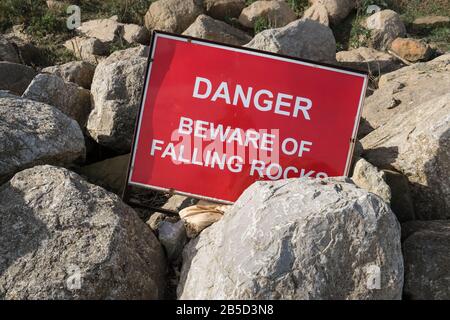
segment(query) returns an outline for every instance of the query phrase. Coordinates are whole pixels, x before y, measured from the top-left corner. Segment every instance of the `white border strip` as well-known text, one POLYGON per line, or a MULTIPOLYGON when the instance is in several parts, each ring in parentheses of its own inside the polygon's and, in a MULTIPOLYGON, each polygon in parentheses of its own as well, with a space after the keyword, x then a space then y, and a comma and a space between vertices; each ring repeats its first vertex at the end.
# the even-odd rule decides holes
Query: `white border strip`
POLYGON ((287 62, 330 71, 337 72, 364 78, 364 83, 361 91, 360 100, 354 126, 345 168, 344 175, 348 176, 351 164, 351 161, 357 136, 358 129, 368 83, 368 75, 340 69, 306 62, 288 58, 247 50, 202 41, 179 37, 172 35, 163 34, 156 32, 152 40, 152 51, 149 58, 151 59, 145 83, 145 89, 140 108, 138 127, 136 131, 134 147, 132 154, 132 159, 129 174, 128 184, 159 191, 168 192, 190 197, 227 204, 234 204, 232 202, 225 200, 208 197, 156 186, 148 185, 132 181, 132 176, 134 167, 135 157, 138 145, 144 107, 147 99, 147 94, 156 46, 159 37, 164 38, 171 39, 176 41, 189 42, 199 45, 207 46, 241 53, 251 55, 287 62))

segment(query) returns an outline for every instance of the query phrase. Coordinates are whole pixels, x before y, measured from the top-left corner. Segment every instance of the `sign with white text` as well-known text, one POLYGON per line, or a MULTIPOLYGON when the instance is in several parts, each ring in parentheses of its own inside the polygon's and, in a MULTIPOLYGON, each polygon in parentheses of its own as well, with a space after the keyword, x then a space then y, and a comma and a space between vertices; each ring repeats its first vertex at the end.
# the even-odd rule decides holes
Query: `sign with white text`
POLYGON ((340 176, 348 174, 353 147, 368 79, 366 74, 356 71, 304 61, 298 59, 159 32, 155 32, 152 41, 149 66, 133 147, 128 184, 161 190, 170 190, 181 194, 228 203, 234 202, 247 187, 257 180, 274 180, 297 177, 323 178, 329 176, 340 176))

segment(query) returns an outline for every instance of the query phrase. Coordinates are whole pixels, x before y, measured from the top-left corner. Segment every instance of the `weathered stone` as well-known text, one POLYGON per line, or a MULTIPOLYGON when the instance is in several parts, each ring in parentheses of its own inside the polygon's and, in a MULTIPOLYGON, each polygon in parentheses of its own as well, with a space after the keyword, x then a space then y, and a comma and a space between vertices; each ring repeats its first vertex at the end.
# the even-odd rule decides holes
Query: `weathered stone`
POLYGON ((391 50, 396 54, 402 58, 411 62, 424 61, 428 60, 432 56, 432 51, 431 47, 427 44, 421 41, 415 39, 405 38, 397 38, 392 42, 391 46, 391 50))
POLYGON ((382 126, 365 137, 361 141, 365 150, 363 156, 373 164, 382 169, 394 169, 407 177, 410 183, 415 212, 418 218, 428 220, 450 218, 450 175, 446 174, 450 171, 450 94, 446 94, 417 105, 409 105, 407 111, 394 116, 382 126))
POLYGON ((386 203, 391 203, 391 192, 390 188, 385 181, 384 173, 368 162, 362 158, 356 162, 354 170, 352 177, 353 182, 358 186, 381 197, 386 203))
POLYGON ((179 213, 180 218, 185 222, 187 235, 190 239, 195 237, 206 228, 212 224, 220 220, 229 208, 230 207, 225 205, 209 204, 205 204, 197 203, 199 204, 182 209, 179 213))
POLYGON ((93 108, 88 120, 87 128, 90 136, 100 144, 117 151, 125 153, 130 151, 135 121, 141 98, 141 92, 144 81, 144 76, 147 64, 147 59, 137 54, 143 50, 133 48, 116 53, 102 62, 98 65, 95 72, 91 89, 93 108))
POLYGON ((172 195, 162 207, 162 209, 169 210, 176 212, 178 212, 183 209, 187 207, 195 205, 198 201, 198 200, 184 196, 180 195, 172 195))
POLYGON ((180 33, 187 29, 195 20, 197 16, 203 13, 202 2, 201 0, 159 0, 152 3, 148 11, 145 16, 145 24, 148 30, 157 30, 171 32, 180 33))
POLYGON ((247 189, 223 219, 202 232, 199 237, 191 241, 184 249, 182 274, 177 292, 180 299, 401 299, 403 281, 403 263, 400 244, 400 226, 390 208, 380 198, 357 187, 348 180, 334 179, 317 180, 307 179, 292 179, 273 182, 257 182, 247 189))
POLYGON ((371 38, 371 45, 375 48, 379 50, 385 50, 389 48, 391 44, 396 38, 400 37, 404 37, 406 34, 406 28, 402 21, 400 17, 395 11, 389 10, 383 10, 378 12, 377 12, 367 18, 365 26, 372 31, 371 38))
POLYGON ((232 18, 237 18, 245 7, 245 0, 204 0, 204 7, 208 15, 216 19, 224 20, 232 18))
POLYGON ((19 63, 21 62, 17 51, 13 44, 9 41, 2 35, 0 35, 0 62, 3 61, 14 63, 19 63))
POLYGON ((148 45, 150 41, 150 32, 145 27, 134 24, 127 24, 123 25, 123 31, 122 35, 123 39, 129 43, 133 44, 136 43, 146 45, 148 45))
POLYGON ((48 67, 43 69, 42 73, 54 74, 62 78, 66 81, 73 82, 86 89, 90 89, 93 77, 95 70, 95 66, 87 62, 83 61, 73 61, 62 65, 48 67))
POLYGON ((386 123, 397 114, 402 113, 410 113, 413 108, 432 99, 448 93, 448 89, 450 86, 450 53, 426 63, 418 63, 381 76, 379 82, 379 89, 374 92, 374 94, 367 98, 363 110, 363 116, 368 122, 373 129, 377 129, 386 123))
POLYGON ((321 62, 335 62, 336 48, 336 44, 334 36, 330 28, 315 21, 301 19, 293 22, 282 28, 264 30, 256 35, 251 42, 245 45, 247 47, 268 51, 321 62))
POLYGON ((384 175, 384 179, 389 187, 391 191, 391 200, 390 205, 393 211, 401 223, 409 221, 415 220, 414 206, 413 203, 408 180, 405 176, 397 172, 390 170, 382 170, 384 175))
POLYGON ((318 4, 322 4, 326 8, 331 23, 336 24, 340 22, 345 19, 348 15, 355 7, 356 1, 352 0, 310 0, 309 2, 313 4, 313 5, 318 4))
POLYGON ((13 63, 2 61, 0 64, 0 90, 7 90, 18 95, 22 95, 23 93, 36 75, 36 71, 32 68, 21 64, 13 63))
POLYGON ((101 60, 101 56, 105 55, 110 51, 107 45, 101 41, 95 38, 75 37, 65 42, 64 46, 70 51, 79 59, 87 61, 91 63, 96 64, 101 60))
POLYGON ((39 166, 16 174, 12 180, 0 187, 0 272, 0 298, 7 299, 156 299, 163 298, 165 266, 164 255, 157 239, 131 208, 123 203, 117 196, 85 181, 78 175, 65 169, 49 166, 39 166))
POLYGON ((81 128, 85 127, 91 108, 91 102, 90 91, 80 87, 76 84, 70 82, 66 82, 59 76, 47 74, 40 74, 35 77, 26 90, 23 95, 24 98, 48 104, 57 108, 65 114, 78 122, 81 128))
POLYGON ((398 59, 387 53, 376 50, 372 48, 360 47, 361 48, 354 49, 347 51, 341 51, 336 54, 336 58, 339 63, 344 66, 361 70, 366 71, 373 75, 378 76, 378 75, 396 70, 402 67, 403 65, 398 59))
POLYGON ((82 23, 81 26, 76 29, 80 34, 88 38, 95 38, 99 40, 103 43, 110 43, 118 40, 122 32, 123 25, 113 18, 108 19, 100 19, 87 21, 82 23))
POLYGON ((184 35, 206 39, 233 45, 243 45, 249 42, 251 38, 248 34, 223 22, 209 17, 205 15, 199 15, 195 21, 187 30, 183 32, 183 36, 184 35))
POLYGON ((70 165, 78 160, 83 160, 85 155, 85 147, 83 134, 77 122, 71 119, 54 107, 34 101, 17 97, 5 97, 0 99, 0 183, 4 182, 16 172, 39 164, 70 165))
POLYGON ((85 166, 77 170, 79 174, 87 178, 87 180, 119 195, 121 195, 125 184, 130 156, 131 155, 128 154, 108 159, 85 166))
POLYGON ((306 10, 305 11, 303 15, 303 19, 308 19, 316 21, 327 26, 329 26, 330 23, 328 15, 328 11, 324 5, 318 2, 316 3, 315 3, 306 10))
POLYGON ((247 7, 243 9, 239 17, 239 22, 245 27, 250 28, 254 28, 255 24, 258 20, 263 19, 272 28, 276 28, 285 26, 296 19, 297 17, 293 10, 291 8, 286 2, 275 0, 260 0, 252 3, 247 7))
POLYGON ((405 276, 404 295, 406 299, 427 300, 450 300, 450 221, 446 220, 441 221, 414 221, 402 225, 402 231, 404 240, 402 245, 405 262, 405 276))
POLYGON ((164 248, 167 255, 168 261, 173 261, 177 259, 181 254, 187 240, 186 232, 183 220, 180 220, 175 223, 168 222, 163 220, 158 226, 158 238, 161 244, 164 248))

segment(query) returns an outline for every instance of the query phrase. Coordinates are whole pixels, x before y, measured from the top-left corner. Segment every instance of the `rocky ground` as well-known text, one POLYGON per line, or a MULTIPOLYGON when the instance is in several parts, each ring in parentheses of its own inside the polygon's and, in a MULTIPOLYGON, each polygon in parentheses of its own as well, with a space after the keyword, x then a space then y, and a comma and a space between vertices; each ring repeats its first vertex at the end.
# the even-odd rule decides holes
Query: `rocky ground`
POLYGON ((0 226, 0 299, 444 299, 450 299, 450 6, 448 1, 386 1, 326 0, 257 1, 235 0, 134 0, 124 9, 122 1, 114 1, 108 6, 96 1, 73 1, 82 8, 83 24, 73 32, 64 29, 66 1, 8 1, 0 3, 0 226), (331 178, 320 181, 301 179, 254 183, 232 207, 189 209, 197 201, 183 197, 136 190, 130 206, 120 200, 129 157, 132 134, 147 60, 150 31, 156 29, 369 71, 371 83, 365 103, 351 178, 331 178), (166 213, 154 213, 140 205, 162 206, 166 213), (380 6, 371 12, 372 4, 380 6))

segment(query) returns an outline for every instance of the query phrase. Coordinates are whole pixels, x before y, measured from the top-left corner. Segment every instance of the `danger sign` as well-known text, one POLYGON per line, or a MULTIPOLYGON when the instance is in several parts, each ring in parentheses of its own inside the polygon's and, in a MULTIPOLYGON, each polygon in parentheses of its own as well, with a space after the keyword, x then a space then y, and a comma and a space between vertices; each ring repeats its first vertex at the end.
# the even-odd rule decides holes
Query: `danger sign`
POLYGON ((363 73, 248 49, 234 47, 187 37, 155 32, 152 41, 149 64, 142 103, 138 119, 128 180, 129 184, 188 195, 227 203, 234 202, 247 187, 257 180, 274 180, 297 177, 318 178, 347 175, 367 82, 367 75, 363 73))

